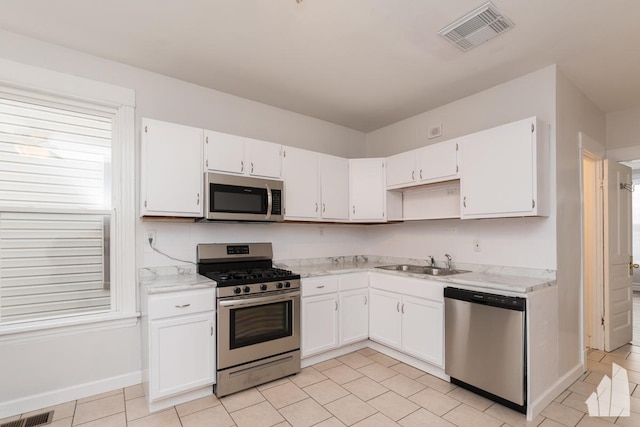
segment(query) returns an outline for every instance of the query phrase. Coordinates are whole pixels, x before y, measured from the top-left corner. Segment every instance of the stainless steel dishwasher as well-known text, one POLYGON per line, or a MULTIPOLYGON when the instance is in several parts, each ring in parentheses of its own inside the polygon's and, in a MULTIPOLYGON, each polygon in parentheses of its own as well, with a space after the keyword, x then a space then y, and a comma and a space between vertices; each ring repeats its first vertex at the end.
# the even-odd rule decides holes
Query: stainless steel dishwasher
POLYGON ((451 382, 520 412, 526 413, 526 302, 524 298, 512 297, 448 287, 444 289, 445 303, 445 373, 451 377, 451 382))

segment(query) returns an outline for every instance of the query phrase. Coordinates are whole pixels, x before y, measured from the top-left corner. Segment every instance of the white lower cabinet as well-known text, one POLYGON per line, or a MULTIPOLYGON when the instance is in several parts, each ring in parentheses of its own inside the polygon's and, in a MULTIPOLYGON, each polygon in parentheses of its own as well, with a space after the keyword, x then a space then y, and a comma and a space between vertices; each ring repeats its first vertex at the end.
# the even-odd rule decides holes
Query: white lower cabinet
POLYGON ((369 335, 371 339, 385 345, 399 349, 401 348, 401 337, 402 329, 400 312, 401 296, 397 294, 376 289, 370 289, 370 306, 369 335))
POLYGON ((364 289, 348 291, 339 293, 339 344, 344 345, 368 339, 369 306, 368 304, 369 300, 368 289, 364 289))
POLYGON ((443 285, 437 282, 380 274, 372 274, 370 294, 371 301, 370 314, 370 339, 398 350, 439 367, 443 367, 444 319, 443 304, 444 306, 443 285))
POLYGON ((355 273, 339 275, 331 275, 302 279, 302 358, 336 349, 342 346, 369 339, 441 368, 444 363, 444 286, 441 282, 377 273, 355 273))
POLYGON ((405 352, 423 360, 427 361, 439 366, 443 366, 443 303, 409 296, 403 296, 401 309, 402 319, 402 348, 405 352))
POLYGON ((301 327, 302 331, 302 347, 301 352, 303 358, 337 348, 341 346, 368 339, 368 318, 369 314, 368 305, 368 272, 340 275, 332 275, 302 279, 301 327))
POLYGON ((191 316, 182 316, 164 320, 152 321, 150 325, 149 398, 153 400, 171 396, 203 386, 215 383, 215 366, 212 362, 215 356, 215 337, 213 331, 214 313, 205 313, 191 316))
POLYGON ((142 293, 141 297, 142 315, 142 344, 143 386, 149 406, 157 409, 174 405, 180 400, 182 395, 213 385, 216 379, 215 362, 215 297, 213 288, 199 290, 152 294, 142 293))
POLYGON ((333 349, 338 346, 338 299, 336 293, 302 298, 302 357, 333 349))

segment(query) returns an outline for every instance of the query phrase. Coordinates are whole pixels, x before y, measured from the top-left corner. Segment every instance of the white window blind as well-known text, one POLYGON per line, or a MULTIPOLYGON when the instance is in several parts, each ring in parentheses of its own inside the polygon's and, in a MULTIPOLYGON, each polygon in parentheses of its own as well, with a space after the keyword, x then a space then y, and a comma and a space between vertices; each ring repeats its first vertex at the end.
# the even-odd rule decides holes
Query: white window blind
POLYGON ((112 118, 109 113, 30 99, 0 95, 0 324, 105 311, 111 310, 109 250, 111 211, 111 186, 112 118))

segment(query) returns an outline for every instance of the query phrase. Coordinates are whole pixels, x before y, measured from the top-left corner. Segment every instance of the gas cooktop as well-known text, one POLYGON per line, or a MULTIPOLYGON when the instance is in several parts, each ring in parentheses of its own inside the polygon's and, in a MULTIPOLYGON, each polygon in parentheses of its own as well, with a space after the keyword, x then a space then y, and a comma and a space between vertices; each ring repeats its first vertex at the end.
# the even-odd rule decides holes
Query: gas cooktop
POLYGON ((286 288, 286 282, 299 280, 301 276, 288 270, 273 267, 272 262, 273 251, 270 243, 226 244, 198 244, 197 249, 198 273, 216 281, 218 287, 225 287, 260 283, 265 284, 275 283, 277 288, 277 283, 284 283, 286 288))

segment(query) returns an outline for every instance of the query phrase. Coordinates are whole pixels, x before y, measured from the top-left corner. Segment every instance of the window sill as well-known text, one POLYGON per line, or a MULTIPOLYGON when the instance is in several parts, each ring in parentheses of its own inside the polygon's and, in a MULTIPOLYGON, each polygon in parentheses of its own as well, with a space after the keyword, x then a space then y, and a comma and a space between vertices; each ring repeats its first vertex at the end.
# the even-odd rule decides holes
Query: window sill
POLYGON ((133 327, 137 324, 140 313, 134 312, 132 313, 108 313, 84 316, 75 318, 51 319, 35 322, 0 326, 0 343, 13 342, 22 342, 35 341, 45 337, 50 338, 57 335, 67 335, 89 331, 95 331, 119 328, 133 327))

